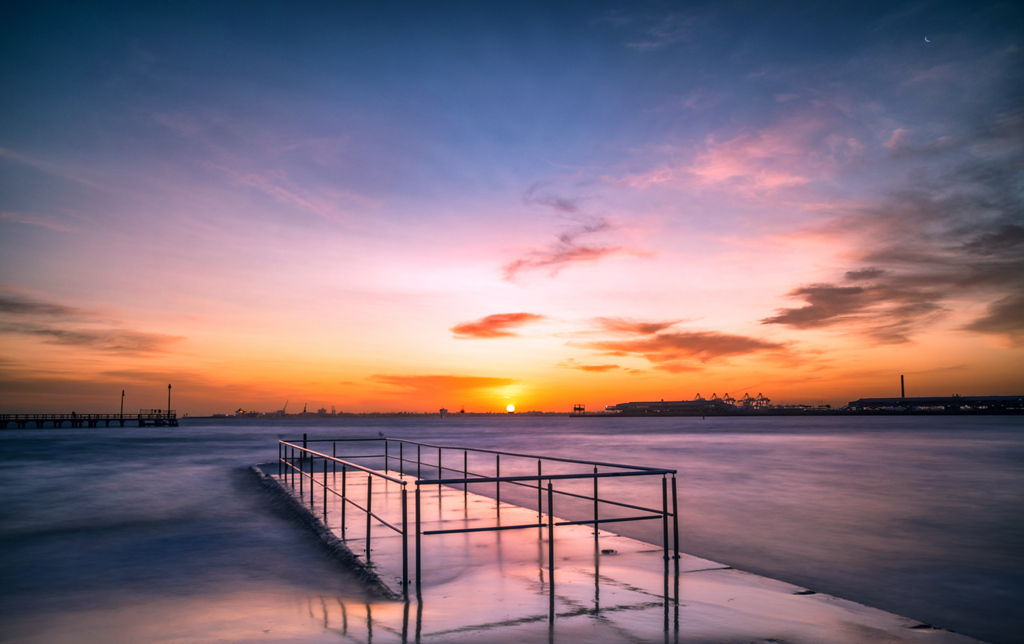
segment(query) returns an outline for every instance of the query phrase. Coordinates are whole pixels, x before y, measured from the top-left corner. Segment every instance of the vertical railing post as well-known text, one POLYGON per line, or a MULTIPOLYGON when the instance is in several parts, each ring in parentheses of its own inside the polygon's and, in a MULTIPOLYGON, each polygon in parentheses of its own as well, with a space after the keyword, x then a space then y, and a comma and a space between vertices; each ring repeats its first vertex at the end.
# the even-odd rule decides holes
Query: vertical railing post
POLYGON ((595 548, 597 548, 599 536, 598 531, 599 521, 598 480, 598 467, 594 465, 594 478, 593 482, 594 498, 593 510, 594 512, 594 534, 595 548))
POLYGON ((421 479, 421 446, 417 444, 417 479, 421 479))
POLYGON ((673 532, 674 546, 673 550, 675 561, 675 568, 677 575, 679 570, 679 561, 680 557, 679 548, 679 518, 677 497, 676 478, 674 473, 672 479, 673 532))
POLYGON ((399 457, 400 463, 400 475, 404 476, 404 442, 400 442, 400 453, 399 457))
POLYGON ((323 484, 323 494, 324 522, 325 526, 328 526, 328 496, 327 492, 328 488, 328 459, 325 458, 323 472, 324 477, 323 484))
MULTIPOLYGON (((337 461, 333 461, 332 472, 336 483, 337 465, 337 461)), ((337 458, 336 449, 336 441, 332 441, 332 457, 337 458)))
POLYGON ((388 472, 388 448, 389 444, 388 439, 384 438, 384 443, 385 452, 384 459, 384 469, 386 475, 388 472))
POLYGON ((368 563, 371 558, 371 546, 372 494, 372 475, 367 474, 367 491, 366 514, 366 557, 368 563))
POLYGON ((278 447, 278 458, 279 480, 282 476, 283 471, 282 458, 282 451, 283 447, 281 442, 279 440, 278 447))
POLYGON ((663 531, 664 557, 667 562, 669 555, 668 520, 667 482, 667 476, 663 474, 662 483, 662 492, 663 508, 662 512, 663 518, 663 531))
POLYGON ((302 502, 304 497, 304 478, 305 470, 304 472, 305 462, 305 452, 302 450, 300 450, 299 455, 299 464, 300 502, 302 502))
POLYGON ((415 546, 416 562, 415 566, 416 590, 418 596, 421 591, 421 514, 420 491, 419 480, 417 480, 415 491, 415 546))
POLYGON ((552 596, 554 592, 554 524, 553 499, 553 482, 549 479, 547 488, 548 504, 548 526, 549 574, 552 596))
MULTIPOLYGON (((500 480, 496 481, 496 506, 500 512, 500 480)), ((496 471, 495 478, 500 479, 500 453, 496 454, 496 471)))
POLYGON ((346 487, 347 477, 347 465, 343 464, 342 469, 342 485, 341 518, 341 524, 342 540, 345 540, 346 524, 346 517, 347 495, 346 487))
POLYGON ((464 507, 468 507, 468 450, 464 450, 464 507))
POLYGON ((310 487, 311 497, 310 495, 311 510, 315 510, 315 500, 314 496, 315 484, 315 458, 310 454, 310 487))
POLYGON ((538 478, 537 482, 538 496, 538 526, 541 530, 543 527, 543 484, 541 479, 542 473, 542 461, 538 458, 538 478))
POLYGON ((407 490, 406 485, 403 484, 401 491, 402 513, 402 564, 403 596, 408 597, 408 525, 407 490))

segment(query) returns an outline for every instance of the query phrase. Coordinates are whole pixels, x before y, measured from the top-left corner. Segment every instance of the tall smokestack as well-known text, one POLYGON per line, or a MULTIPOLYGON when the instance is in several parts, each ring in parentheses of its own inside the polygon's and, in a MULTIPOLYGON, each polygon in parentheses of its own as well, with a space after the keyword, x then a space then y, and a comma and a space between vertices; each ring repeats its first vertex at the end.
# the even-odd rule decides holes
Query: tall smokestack
POLYGON ((901 375, 901 398, 905 398, 905 394, 904 377, 905 376, 901 375))

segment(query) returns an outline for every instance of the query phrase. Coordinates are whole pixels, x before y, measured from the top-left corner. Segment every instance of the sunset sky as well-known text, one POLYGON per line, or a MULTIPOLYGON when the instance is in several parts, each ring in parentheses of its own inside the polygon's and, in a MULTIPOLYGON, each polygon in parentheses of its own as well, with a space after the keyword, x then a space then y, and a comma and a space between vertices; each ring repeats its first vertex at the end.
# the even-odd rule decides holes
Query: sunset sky
POLYGON ((1024 9, 1019 2, 905 2, 186 3, 4 3, 0 24, 0 412, 101 412, 128 409, 165 407, 168 382, 178 414, 334 407, 340 411, 470 411, 599 409, 622 401, 764 394, 776 403, 843 404, 858 397, 899 395, 899 374, 906 374, 908 395, 1024 394, 1024 9))

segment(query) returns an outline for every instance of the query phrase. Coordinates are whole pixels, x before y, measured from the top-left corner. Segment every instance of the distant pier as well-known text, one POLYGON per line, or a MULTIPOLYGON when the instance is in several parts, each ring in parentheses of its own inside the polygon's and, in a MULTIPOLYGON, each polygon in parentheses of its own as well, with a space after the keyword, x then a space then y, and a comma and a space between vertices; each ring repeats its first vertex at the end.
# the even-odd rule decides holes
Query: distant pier
POLYGON ((968 396, 864 398, 849 402, 845 407, 834 409, 827 405, 818 406, 800 405, 770 405, 768 399, 759 395, 756 400, 747 396, 739 402, 728 397, 704 399, 698 395, 694 400, 629 402, 608 406, 602 412, 586 412, 584 405, 576 405, 571 416, 584 417, 693 416, 797 416, 830 415, 862 416, 871 415, 1024 415, 1024 395, 1008 396, 968 396))
POLYGON ((145 409, 135 414, 128 413, 98 414, 78 414, 74 412, 63 414, 0 414, 0 429, 16 428, 20 429, 33 428, 42 429, 48 425, 53 428, 62 428, 66 422, 72 428, 88 427, 93 429, 102 423, 109 428, 113 422, 123 427, 128 423, 135 424, 139 427, 154 426, 179 426, 175 410, 145 409))

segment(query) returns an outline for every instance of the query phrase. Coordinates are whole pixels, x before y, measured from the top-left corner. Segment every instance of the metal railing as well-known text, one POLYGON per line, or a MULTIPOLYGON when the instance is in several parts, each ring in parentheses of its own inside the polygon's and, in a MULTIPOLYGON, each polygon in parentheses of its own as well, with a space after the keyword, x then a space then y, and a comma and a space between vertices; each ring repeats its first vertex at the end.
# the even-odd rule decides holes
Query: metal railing
POLYGON ((366 515, 365 555, 367 562, 371 561, 372 518, 402 536, 402 567, 403 593, 407 593, 408 583, 408 508, 407 481, 394 477, 337 457, 336 452, 337 441, 333 441, 332 454, 328 455, 308 448, 308 442, 327 442, 323 441, 307 441, 304 435, 301 444, 280 439, 278 459, 279 479, 288 481, 294 491, 297 475, 299 498, 305 500, 305 479, 309 478, 310 505, 315 506, 314 491, 317 484, 315 473, 316 459, 323 459, 323 480, 320 484, 323 490, 323 508, 324 522, 329 528, 328 515, 328 493, 332 494, 341 500, 341 526, 342 540, 346 540, 346 509, 351 505, 366 515), (372 485, 375 477, 401 485, 402 520, 401 529, 372 511, 373 498, 372 485), (361 505, 348 494, 348 479, 350 470, 365 473, 367 477, 365 506, 361 505), (329 464, 334 472, 336 485, 337 467, 341 465, 341 486, 340 491, 328 483, 328 470, 329 464))
POLYGON ((415 582, 417 593, 421 590, 422 537, 434 535, 527 529, 548 530, 548 564, 553 585, 554 557, 554 529, 558 526, 594 525, 594 542, 598 547, 599 525, 661 519, 664 560, 674 560, 677 574, 679 563, 679 533, 676 470, 465 447, 445 446, 394 438, 309 439, 304 435, 301 440, 279 440, 278 477, 298 490, 300 499, 305 499, 305 479, 310 479, 310 504, 314 507, 313 487, 323 489, 323 512, 326 525, 329 493, 341 500, 341 540, 346 538, 346 507, 350 505, 366 515, 366 559, 371 559, 372 519, 402 536, 402 592, 407 595, 409 586, 408 553, 408 483, 415 483, 414 500, 415 582), (500 515, 502 486, 537 490, 537 521, 521 524, 421 530, 421 488, 432 486, 462 487, 467 503, 469 486, 491 485, 500 515), (599 483, 603 479, 625 477, 661 477, 661 509, 601 497, 599 483), (372 484, 377 478, 401 485, 401 528, 374 513, 372 507, 372 484), (555 521, 554 501, 556 495, 587 502, 591 509, 586 518, 555 521), (365 507, 352 498, 347 488, 350 471, 367 474, 365 507), (337 455, 337 445, 350 446, 358 443, 383 444, 383 452, 337 455), (555 483, 568 484, 592 482, 592 494, 555 488, 555 483), (639 513, 622 516, 601 515, 603 506, 639 513), (372 468, 354 463, 354 459, 370 459, 383 465, 383 473, 372 468), (309 443, 331 443, 331 454, 311 449, 309 443), (469 465, 469 454, 474 454, 478 470, 482 464, 488 471, 471 471, 469 465), (503 456, 511 467, 517 473, 501 475, 503 456), (323 481, 316 480, 316 462, 322 461, 323 481), (528 463, 531 469, 535 460, 537 474, 521 472, 528 463), (336 473, 340 465, 342 475, 340 491, 337 487, 336 473), (333 486, 328 481, 329 466, 335 474, 333 486), (415 448, 415 457, 405 455, 406 447, 415 448), (453 451, 456 457, 456 467, 450 466, 453 451), (403 478, 413 476, 412 464, 415 468, 415 480, 403 478), (389 471, 396 471, 400 477, 390 476, 389 471), (588 471, 577 471, 584 465, 588 471))

